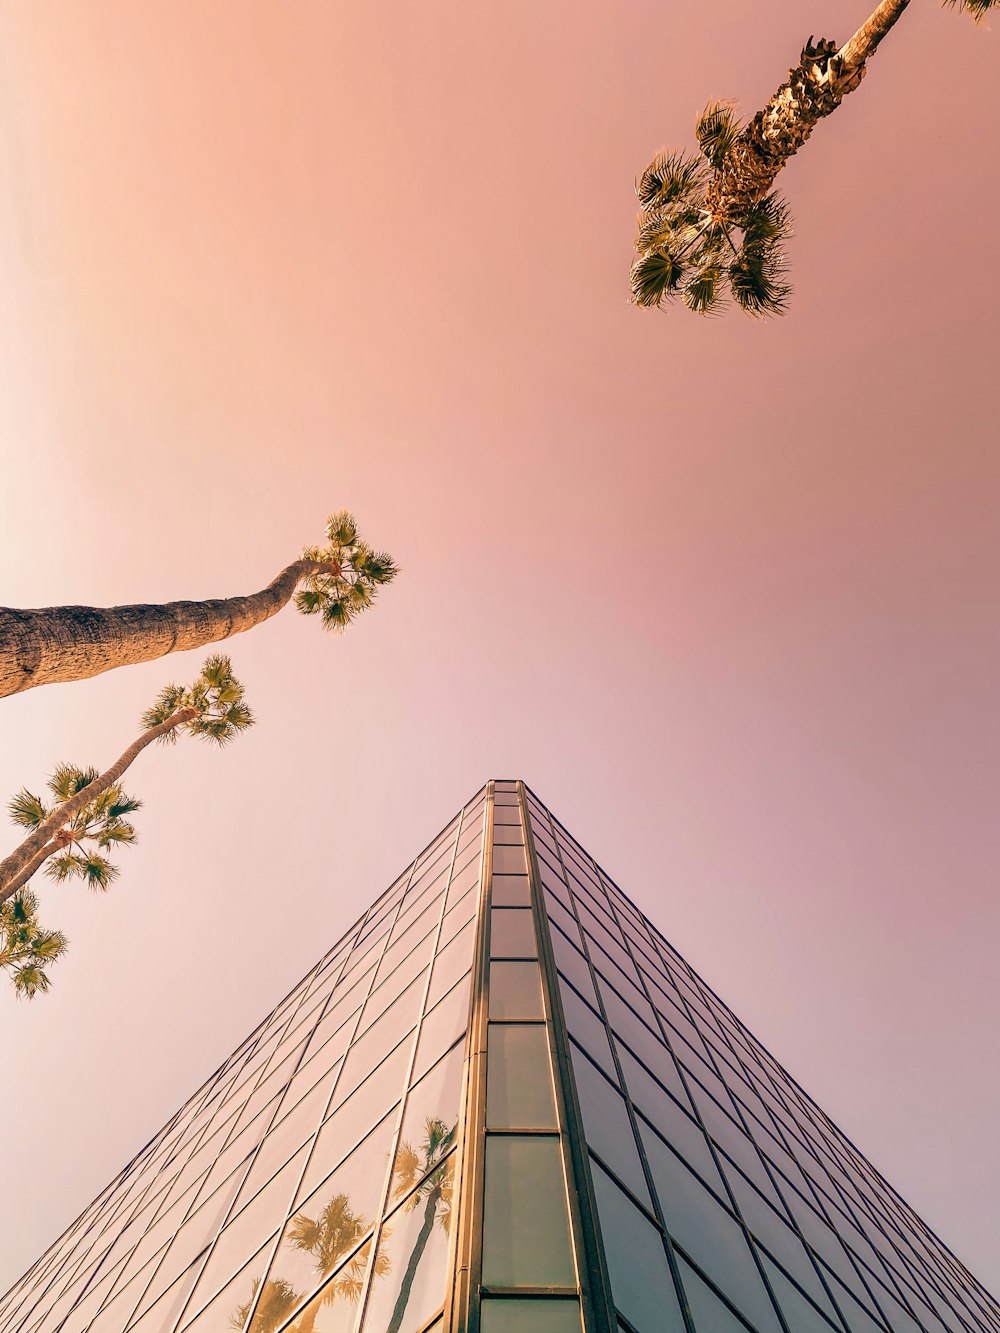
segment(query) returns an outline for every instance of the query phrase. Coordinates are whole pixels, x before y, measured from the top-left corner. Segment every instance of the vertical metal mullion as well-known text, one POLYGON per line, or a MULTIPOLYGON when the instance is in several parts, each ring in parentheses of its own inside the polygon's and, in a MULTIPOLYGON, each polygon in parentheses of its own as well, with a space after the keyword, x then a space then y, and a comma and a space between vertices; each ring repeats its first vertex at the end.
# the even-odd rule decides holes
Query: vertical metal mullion
MULTIPOLYGON (((683 1285, 672 1240, 659 1203, 654 1181, 629 1095, 615 1043, 609 1039, 608 1044, 614 1063, 626 1111, 653 1211, 662 1234, 661 1238, 685 1327, 689 1333, 696 1333, 695 1327, 683 1285)), ((550 819, 549 829, 558 856, 574 919, 579 929, 585 960, 600 1010, 601 1019, 607 1033, 611 1033, 603 998, 577 908, 576 897, 570 885, 559 839, 555 832, 550 819)), ((558 993, 558 980, 553 959, 553 986, 558 993)), ((580 1138, 583 1139, 581 1118, 580 1138)), ((567 1059, 571 1058, 567 1044, 567 1059)))
POLYGON ((456 1192, 457 1206, 453 1265, 454 1278, 450 1302, 446 1296, 443 1333, 479 1333, 479 1293, 482 1275, 482 1220, 484 1191, 486 1065, 489 984, 489 915, 493 854, 493 823, 495 783, 489 780, 486 793, 479 901, 477 911, 466 1057, 463 1075, 463 1142, 460 1148, 460 1189, 456 1192))
POLYGON ((381 1202, 373 1224, 371 1240, 372 1252, 358 1304, 359 1308, 355 1327, 360 1329, 366 1314, 368 1301, 374 1277, 378 1247, 382 1240, 381 1229, 389 1208, 395 1161, 408 1102, 419 1043, 426 1014, 426 1007, 439 947, 455 865, 467 807, 463 807, 460 813, 446 882, 441 894, 441 907, 416 1024, 394 1133, 391 1141, 381 1202))
POLYGON ((597 1208, 587 1157, 581 1112, 572 1069, 568 1032, 563 1010, 537 858, 525 785, 518 781, 517 789, 523 826, 532 905, 555 1082, 564 1166, 567 1177, 571 1224, 585 1333, 617 1333, 618 1325, 597 1219, 597 1208))

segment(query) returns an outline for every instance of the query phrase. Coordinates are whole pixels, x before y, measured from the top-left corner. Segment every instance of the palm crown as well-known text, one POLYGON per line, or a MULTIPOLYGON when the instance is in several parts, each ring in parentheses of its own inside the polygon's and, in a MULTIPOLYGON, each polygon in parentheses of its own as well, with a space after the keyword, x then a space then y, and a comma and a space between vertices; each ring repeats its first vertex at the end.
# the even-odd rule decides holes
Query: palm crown
POLYGON ((703 314, 713 313, 730 296, 750 315, 782 314, 790 289, 784 278, 786 266, 782 247, 791 230, 787 206, 777 193, 769 194, 736 224, 722 220, 708 207, 707 198, 713 172, 721 166, 742 130, 729 103, 713 102, 706 108, 695 125, 701 157, 676 153, 660 153, 643 173, 637 189, 641 207, 636 245, 639 256, 631 270, 632 301, 641 306, 655 306, 679 296, 690 310, 703 314))
MULTIPOLYGON (((788 207, 772 189, 776 176, 811 135, 816 126, 860 86, 872 56, 908 6, 910 0, 880 0, 874 11, 845 44, 809 37, 796 64, 767 104, 743 126, 736 120, 731 103, 712 101, 697 122, 696 133, 701 156, 661 152, 643 173, 638 186, 641 208, 635 245, 638 255, 631 268, 631 297, 638 306, 659 306, 679 296, 687 307, 700 314, 711 314, 730 296, 749 315, 783 314, 789 294, 782 246, 790 233, 788 207)), ((980 20, 999 0, 944 0, 980 20)))
POLYGON ((23 888, 18 894, 0 905, 0 967, 7 972, 18 995, 30 998, 39 991, 46 991, 50 985, 50 979, 45 970, 46 966, 60 956, 67 944, 66 937, 59 932, 42 930, 38 920, 36 895, 29 890, 23 888))
POLYGON ((359 536, 356 521, 346 510, 330 515, 326 527, 327 545, 304 548, 303 558, 318 562, 328 567, 308 574, 302 587, 295 594, 295 605, 303 614, 320 614, 324 628, 340 633, 361 613, 373 605, 380 587, 390 582, 398 572, 398 567, 387 553, 373 551, 359 536))
POLYGON ((253 725, 254 718, 245 700, 244 687, 234 675, 230 658, 214 654, 207 659, 199 676, 191 686, 168 685, 162 689, 155 704, 142 715, 142 725, 147 729, 160 725, 183 711, 191 713, 179 725, 164 732, 158 739, 167 743, 175 743, 180 731, 208 739, 220 745, 226 744, 236 735, 253 725))
MULTIPOLYGON (((45 873, 60 883, 74 877, 82 879, 89 889, 106 890, 119 873, 106 853, 119 846, 134 844, 137 839, 135 826, 124 817, 141 808, 141 802, 125 794, 120 783, 115 783, 93 799, 68 820, 56 836, 55 841, 66 848, 46 861, 45 873)), ((67 801, 81 792, 99 777, 98 769, 61 764, 46 784, 55 801, 49 804, 23 787, 7 804, 12 822, 26 829, 35 829, 67 801)))

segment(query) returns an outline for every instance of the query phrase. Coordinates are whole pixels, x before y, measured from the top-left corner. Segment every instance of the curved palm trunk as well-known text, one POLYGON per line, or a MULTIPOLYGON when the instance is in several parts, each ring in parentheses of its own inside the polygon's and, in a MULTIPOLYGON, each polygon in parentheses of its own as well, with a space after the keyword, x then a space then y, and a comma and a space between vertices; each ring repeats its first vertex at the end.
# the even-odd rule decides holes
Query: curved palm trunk
POLYGON ((313 572, 340 572, 339 568, 310 559, 301 559, 287 566, 264 590, 252 595, 195 602, 183 601, 157 605, 134 605, 105 608, 73 606, 26 610, 0 607, 0 698, 42 684, 87 678, 114 668, 155 659, 169 653, 203 646, 245 631, 276 614, 287 604, 301 579, 313 572))
POLYGON ((198 715, 195 708, 182 708, 161 723, 144 731, 122 754, 112 766, 80 791, 57 807, 47 818, 43 820, 20 846, 0 863, 0 904, 11 897, 35 872, 44 860, 65 845, 67 840, 57 835, 84 807, 118 781, 136 758, 149 744, 198 715))
POLYGON ((430 1237, 434 1225, 439 1194, 436 1189, 429 1194, 425 1207, 423 1221, 404 1273, 397 1298, 386 1333, 399 1333, 417 1271, 430 1237))
POLYGON ((905 9, 910 0, 882 0, 874 12, 848 42, 838 50, 835 43, 821 40, 814 46, 811 39, 804 49, 799 63, 763 109, 745 127, 731 150, 715 173, 706 195, 706 206, 718 223, 739 225, 750 211, 767 195, 784 163, 803 145, 819 121, 833 112, 847 94, 858 87, 866 71, 866 63, 905 9))

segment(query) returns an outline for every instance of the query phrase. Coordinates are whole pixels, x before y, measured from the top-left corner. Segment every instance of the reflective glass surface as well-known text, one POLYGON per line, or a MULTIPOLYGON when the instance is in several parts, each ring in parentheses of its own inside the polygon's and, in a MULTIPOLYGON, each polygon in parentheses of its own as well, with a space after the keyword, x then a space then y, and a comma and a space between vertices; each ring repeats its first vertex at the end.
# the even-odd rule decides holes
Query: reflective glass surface
POLYGON ((539 1285, 574 1286, 576 1280, 570 1244, 566 1198, 559 1141, 557 1137, 490 1136, 486 1141, 485 1198, 483 1245, 483 1280, 486 1285, 507 1286, 539 1285))

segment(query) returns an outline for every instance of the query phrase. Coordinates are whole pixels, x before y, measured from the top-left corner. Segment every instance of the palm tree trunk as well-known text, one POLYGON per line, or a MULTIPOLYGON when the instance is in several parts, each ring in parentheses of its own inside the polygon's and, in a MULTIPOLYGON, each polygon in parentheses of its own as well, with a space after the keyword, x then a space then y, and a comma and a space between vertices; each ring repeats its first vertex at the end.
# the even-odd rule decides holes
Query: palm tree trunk
POLYGON ((119 780, 135 759, 148 745, 198 715, 195 708, 187 707, 178 710, 163 722, 146 730, 128 747, 111 767, 50 813, 18 848, 0 863, 0 904, 22 887, 45 859, 65 843, 55 835, 87 805, 119 780))
POLYGON ((785 162, 804 144, 819 121, 833 112, 847 94, 857 88, 865 74, 867 62, 906 8, 910 0, 883 0, 849 41, 838 50, 835 43, 820 39, 814 46, 810 37, 797 66, 763 109, 745 127, 715 174, 707 192, 706 205, 715 220, 725 225, 740 224, 751 209, 764 199, 785 162))
POLYGON ((423 1221, 402 1279, 398 1295, 386 1333, 399 1333, 417 1271, 430 1237, 434 1225, 438 1200, 438 1192, 435 1188, 428 1196, 425 1206, 423 1221))
POLYGON ((0 607, 0 697, 44 684, 87 678, 121 666, 147 661, 175 652, 207 645, 247 630, 276 614, 287 604, 300 581, 311 572, 340 572, 339 567, 306 558, 291 563, 264 590, 252 595, 195 602, 184 601, 158 605, 130 605, 104 609, 73 606, 26 610, 0 607))

